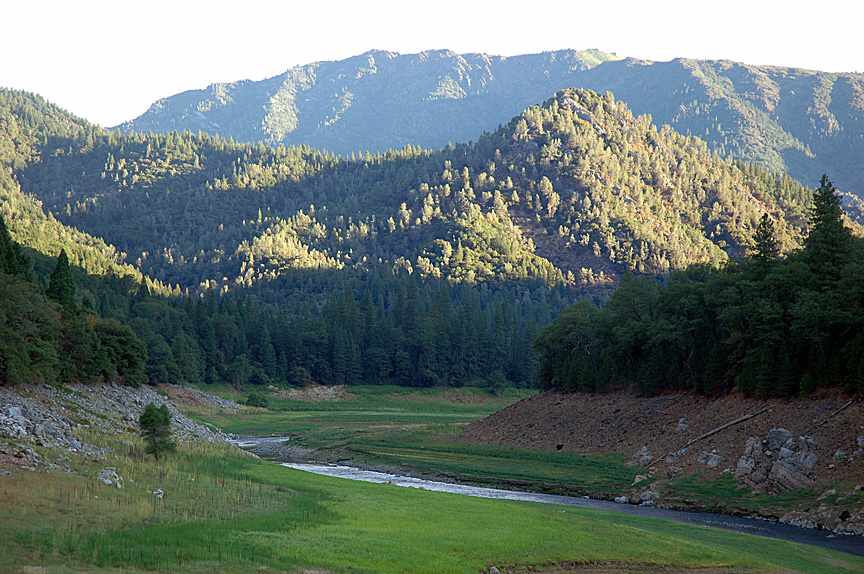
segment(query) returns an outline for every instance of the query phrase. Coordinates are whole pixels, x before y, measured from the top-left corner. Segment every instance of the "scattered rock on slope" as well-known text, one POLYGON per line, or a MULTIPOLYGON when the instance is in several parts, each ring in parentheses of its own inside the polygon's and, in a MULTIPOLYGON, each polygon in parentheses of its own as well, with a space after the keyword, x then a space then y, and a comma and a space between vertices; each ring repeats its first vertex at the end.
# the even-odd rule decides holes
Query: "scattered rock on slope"
MULTIPOLYGON (((44 385, 28 385, 11 388, 0 387, 0 464, 25 468, 54 468, 53 464, 46 461, 30 447, 57 448, 97 459, 104 456, 104 450, 79 439, 79 429, 90 429, 105 433, 137 432, 139 416, 147 404, 166 405, 171 413, 173 432, 179 440, 203 440, 209 442, 227 442, 227 435, 196 422, 183 415, 171 401, 153 387, 134 388, 120 385, 107 384, 103 385, 70 385, 59 387, 44 385)), ((224 407, 229 411, 240 407, 226 400, 224 407)), ((225 400, 211 397, 215 403, 221 404, 225 400)), ((201 395, 208 395, 199 391, 193 391, 201 395)))
POLYGON ((114 468, 106 468, 101 470, 98 476, 98 480, 107 486, 112 486, 119 489, 123 487, 123 481, 122 479, 114 468))
MULTIPOLYGON (((689 393, 646 398, 621 392, 597 395, 583 393, 565 394, 548 392, 517 403, 468 426, 464 434, 467 441, 555 451, 590 453, 617 453, 638 466, 651 468, 639 471, 642 479, 650 475, 652 488, 661 496, 656 504, 676 506, 699 504, 686 494, 676 495, 673 480, 696 474, 701 480, 734 477, 746 497, 748 490, 772 493, 803 489, 812 491, 812 496, 802 492, 802 503, 793 510, 779 505, 765 507, 771 517, 786 512, 783 520, 796 524, 864 534, 864 505, 860 493, 864 491, 864 403, 841 409, 849 399, 834 394, 808 399, 765 401, 732 395, 712 400, 689 393), (817 493, 837 487, 837 495, 816 502, 817 493), (714 434, 709 433, 731 422, 759 413, 714 434), (851 486, 861 485, 861 492, 851 486)), ((638 504, 646 485, 635 479, 628 500, 638 504)), ((730 510, 752 512, 756 507, 746 504, 740 508, 731 500, 730 510)))

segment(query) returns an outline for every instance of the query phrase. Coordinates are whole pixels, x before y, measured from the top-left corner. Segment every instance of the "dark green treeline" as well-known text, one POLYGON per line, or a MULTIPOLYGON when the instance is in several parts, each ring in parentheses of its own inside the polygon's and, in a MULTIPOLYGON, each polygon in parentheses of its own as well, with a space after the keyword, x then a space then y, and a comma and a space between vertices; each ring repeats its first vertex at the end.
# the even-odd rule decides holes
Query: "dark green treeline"
POLYGON ((692 389, 712 396, 736 389, 746 394, 767 397, 786 397, 809 393, 819 387, 842 387, 851 392, 864 391, 864 240, 853 237, 844 225, 836 191, 824 177, 811 210, 810 230, 803 248, 780 259, 771 223, 766 217, 757 231, 752 255, 721 268, 695 267, 673 274, 664 282, 648 278, 627 278, 602 308, 583 301, 563 312, 560 318, 543 333, 536 345, 541 357, 540 378, 545 387, 592 392, 631 387, 645 394, 692 389))
POLYGON ((152 295, 133 278, 92 277, 71 268, 63 251, 49 274, 40 270, 53 264, 34 254, 37 270, 3 229, 0 239, 0 330, 0 383, 12 384, 29 381, 160 383, 302 384, 314 381, 327 384, 386 383, 414 386, 515 383, 529 384, 536 366, 531 342, 538 331, 555 316, 569 296, 565 290, 533 286, 461 286, 442 281, 431 281, 383 268, 361 273, 315 270, 291 272, 266 286, 198 297, 163 297, 152 295))

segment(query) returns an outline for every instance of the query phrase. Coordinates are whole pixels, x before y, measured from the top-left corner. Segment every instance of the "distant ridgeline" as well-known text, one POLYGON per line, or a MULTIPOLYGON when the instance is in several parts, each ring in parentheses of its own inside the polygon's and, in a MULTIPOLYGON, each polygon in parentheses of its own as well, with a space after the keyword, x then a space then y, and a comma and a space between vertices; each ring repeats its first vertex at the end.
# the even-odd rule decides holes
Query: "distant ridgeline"
POLYGON ((593 392, 632 387, 646 394, 693 389, 706 394, 721 394, 733 389, 763 397, 788 397, 811 392, 818 387, 839 386, 850 392, 864 392, 864 239, 854 238, 843 222, 838 197, 828 179, 824 177, 811 209, 811 225, 803 248, 781 257, 774 225, 765 217, 755 235, 752 255, 719 269, 700 266, 674 273, 662 283, 646 278, 627 278, 602 308, 584 301, 564 311, 536 342, 541 358, 540 380, 548 388, 593 392))
POLYGON ((437 50, 412 54, 372 51, 343 60, 300 65, 268 80, 214 84, 203 90, 190 90, 155 102, 145 114, 119 127, 125 131, 201 131, 246 142, 295 145, 304 144, 341 153, 363 150, 380 151, 409 144, 433 148, 478 138, 483 132, 491 132, 524 109, 565 88, 587 88, 601 93, 610 91, 638 114, 650 114, 657 125, 668 124, 681 133, 699 136, 716 152, 776 170, 785 170, 807 185, 815 185, 822 173, 831 173, 841 190, 864 193, 864 74, 819 72, 790 68, 749 65, 731 62, 679 59, 664 63, 622 58, 595 50, 569 50, 505 57, 437 50))
MULTIPOLYGON (((53 259, 63 248, 73 266, 74 297, 60 308, 59 331, 77 336, 63 321, 115 320, 130 327, 142 344, 148 382, 388 382, 408 385, 531 382, 536 365, 534 335, 579 295, 603 296, 626 273, 657 274, 698 264, 717 266, 746 252, 762 218, 772 224, 779 251, 794 250, 806 236, 813 193, 790 178, 718 157, 702 142, 633 116, 622 102, 584 90, 566 90, 474 143, 430 151, 413 147, 346 159, 304 147, 290 148, 240 144, 209 135, 108 134, 29 94, 0 90, 0 211, 14 240, 32 251, 34 297, 42 297, 53 259)), ((78 378, 140 380, 105 365, 84 371, 78 378)))

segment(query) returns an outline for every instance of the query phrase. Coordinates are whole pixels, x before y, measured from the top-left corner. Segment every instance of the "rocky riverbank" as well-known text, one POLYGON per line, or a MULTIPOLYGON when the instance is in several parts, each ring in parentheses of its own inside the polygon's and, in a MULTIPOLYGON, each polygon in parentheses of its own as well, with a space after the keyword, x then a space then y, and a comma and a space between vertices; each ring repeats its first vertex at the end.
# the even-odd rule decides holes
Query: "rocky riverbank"
POLYGON ((605 395, 545 393, 522 401, 470 425, 464 434, 468 441, 556 451, 617 454, 642 468, 630 491, 620 493, 616 501, 673 508, 694 509, 758 515, 798 525, 864 535, 864 406, 858 401, 837 395, 795 400, 762 401, 733 396, 713 400, 689 394, 644 398, 618 392, 605 395))

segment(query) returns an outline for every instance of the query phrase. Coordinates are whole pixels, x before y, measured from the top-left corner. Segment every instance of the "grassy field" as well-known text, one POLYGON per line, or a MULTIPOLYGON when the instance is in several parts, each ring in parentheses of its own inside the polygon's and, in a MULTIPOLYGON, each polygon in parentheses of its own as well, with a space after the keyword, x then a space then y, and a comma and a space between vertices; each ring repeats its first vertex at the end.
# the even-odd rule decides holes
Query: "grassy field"
MULTIPOLYGON (((351 388, 347 399, 323 401, 283 400, 271 397, 268 409, 251 411, 238 414, 196 413, 199 419, 240 435, 290 435, 292 444, 314 449, 316 458, 379 468, 400 469, 415 473, 487 484, 506 484, 550 492, 594 495, 616 493, 631 485, 637 471, 621 457, 613 455, 583 455, 560 452, 545 452, 466 443, 460 436, 465 425, 532 394, 529 390, 508 389, 497 396, 480 389, 468 388, 454 390, 424 389, 419 390, 388 386, 358 386, 351 388)), ((229 388, 220 388, 218 393, 230 398, 241 399, 245 394, 229 388)))
MULTIPOLYGON (((447 424, 463 424, 485 416, 521 399, 529 397, 534 391, 519 389, 507 389, 495 395, 477 388, 451 389, 414 389, 389 385, 371 386, 351 386, 345 396, 337 400, 303 400, 279 398, 278 394, 268 393, 269 409, 228 415, 205 409, 191 412, 201 419, 219 426, 228 432, 247 435, 274 434, 304 434, 312 441, 316 431, 324 436, 333 431, 345 433, 447 424)), ((247 393, 225 386, 204 388, 204 390, 242 402, 247 393)))
MULTIPOLYGON (((531 391, 510 389, 495 397, 482 390, 470 388, 455 390, 429 389, 418 390, 386 386, 353 386, 348 399, 326 401, 280 400, 271 396, 269 408, 232 415, 199 411, 198 418, 238 434, 253 435, 270 434, 291 435, 293 444, 313 449, 315 459, 446 479, 553 493, 613 497, 628 491, 640 470, 620 455, 586 454, 542 451, 467 443, 461 436, 466 424, 530 395, 531 391)), ((800 505, 815 502, 820 493, 808 490, 795 491, 779 496, 756 494, 736 484, 731 477, 716 478, 689 476, 672 482, 666 490, 667 499, 682 507, 694 506, 721 511, 779 513, 800 505)), ((240 400, 246 395, 228 386, 216 389, 223 396, 240 400)))
POLYGON ((864 572, 864 559, 790 543, 658 520, 590 510, 481 499, 328 478, 287 469, 220 446, 185 446, 161 464, 144 457, 136 437, 92 437, 115 448, 109 461, 72 460, 76 473, 17 473, 0 481, 0 572, 96 573, 145 572, 406 572, 478 572, 491 565, 538 565, 566 561, 611 561, 683 566, 739 567, 757 572, 843 573, 864 572), (123 489, 105 486, 94 479, 99 468, 114 465, 125 480, 123 489), (159 501, 151 491, 163 488, 166 496, 159 501))

